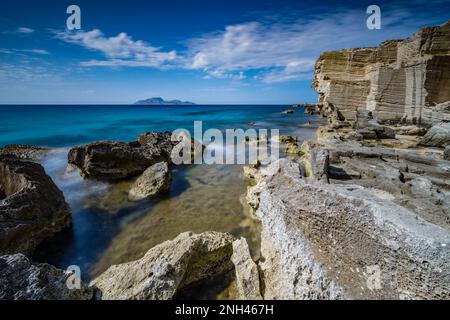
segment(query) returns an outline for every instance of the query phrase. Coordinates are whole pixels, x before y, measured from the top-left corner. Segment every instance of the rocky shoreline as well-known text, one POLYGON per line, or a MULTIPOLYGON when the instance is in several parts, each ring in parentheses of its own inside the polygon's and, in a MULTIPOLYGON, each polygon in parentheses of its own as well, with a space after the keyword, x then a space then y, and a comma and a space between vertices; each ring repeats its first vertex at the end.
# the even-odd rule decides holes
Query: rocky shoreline
MULTIPOLYGON (((65 283, 72 274, 47 264, 31 262, 26 256, 31 254, 38 244, 71 225, 71 211, 62 194, 40 165, 34 162, 45 150, 22 146, 10 146, 0 150, 0 299, 176 299, 179 293, 218 276, 232 273, 237 299, 450 299, 450 91, 450 22, 441 26, 424 29, 406 40, 385 42, 378 48, 350 49, 322 54, 316 64, 314 86, 320 96, 318 105, 308 105, 305 112, 325 116, 328 123, 317 130, 317 140, 298 143, 296 137, 280 136, 280 141, 286 144, 287 157, 265 166, 259 163, 244 167, 244 175, 249 183, 244 202, 249 217, 261 223, 261 252, 252 258, 247 242, 230 234, 210 231, 200 233, 186 232, 148 249, 139 259, 111 266, 88 284, 81 282, 80 289, 69 289, 65 283)), ((71 149, 68 155, 68 164, 77 169, 84 178, 115 183, 133 179, 128 196, 130 201, 141 201, 170 189, 171 165, 170 154, 174 145, 169 132, 159 133, 143 133, 133 142, 98 141, 71 149)))
POLYGON ((438 27, 424 29, 407 40, 384 43, 380 48, 366 49, 352 49, 322 54, 316 65, 314 86, 321 96, 316 110, 328 119, 328 124, 319 128, 316 141, 305 141, 301 146, 292 141, 286 146, 289 157, 262 168, 246 167, 244 172, 251 181, 246 197, 255 215, 262 223, 261 259, 258 265, 264 299, 450 299, 450 164, 448 156, 450 125, 449 91, 438 89, 444 84, 449 88, 450 27, 448 23, 438 27), (423 96, 414 106, 408 104, 412 89, 422 92, 423 96), (409 75, 413 72, 415 79, 423 80, 413 87, 409 75), (394 97, 404 99, 389 102, 394 97))

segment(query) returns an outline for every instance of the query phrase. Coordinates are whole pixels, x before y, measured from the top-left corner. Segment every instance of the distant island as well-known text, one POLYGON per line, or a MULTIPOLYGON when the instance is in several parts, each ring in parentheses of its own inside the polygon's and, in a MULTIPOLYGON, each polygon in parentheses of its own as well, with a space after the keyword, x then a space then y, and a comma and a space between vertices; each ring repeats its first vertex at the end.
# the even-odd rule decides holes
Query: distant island
POLYGON ((137 101, 134 105, 195 105, 195 103, 188 101, 173 100, 167 101, 160 97, 154 97, 149 99, 137 101))

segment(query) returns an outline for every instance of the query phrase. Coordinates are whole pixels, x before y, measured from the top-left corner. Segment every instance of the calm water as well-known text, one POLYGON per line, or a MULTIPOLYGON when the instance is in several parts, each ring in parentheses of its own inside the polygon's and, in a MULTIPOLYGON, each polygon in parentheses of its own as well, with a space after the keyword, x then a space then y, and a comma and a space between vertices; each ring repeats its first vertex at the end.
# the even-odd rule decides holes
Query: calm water
POLYGON ((67 170, 67 153, 70 147, 99 140, 132 141, 141 133, 148 131, 163 131, 184 128, 192 131, 194 121, 203 120, 203 129, 212 128, 224 129, 229 128, 279 128, 281 134, 296 134, 301 140, 312 138, 321 119, 306 116, 300 107, 291 115, 280 114, 287 106, 71 106, 0 106, 0 146, 8 144, 22 144, 51 147, 52 151, 41 161, 47 172, 64 193, 73 211, 73 228, 60 234, 40 247, 33 259, 51 263, 62 268, 75 264, 81 267, 83 278, 90 279, 111 265, 139 258, 150 248, 185 231, 200 232, 210 230, 228 232, 247 238, 253 251, 258 251, 258 226, 246 217, 240 199, 247 190, 240 165, 227 165, 176 167, 172 168, 173 180, 169 194, 136 203, 127 201, 127 192, 132 181, 125 181, 115 185, 82 179, 77 170, 67 170))

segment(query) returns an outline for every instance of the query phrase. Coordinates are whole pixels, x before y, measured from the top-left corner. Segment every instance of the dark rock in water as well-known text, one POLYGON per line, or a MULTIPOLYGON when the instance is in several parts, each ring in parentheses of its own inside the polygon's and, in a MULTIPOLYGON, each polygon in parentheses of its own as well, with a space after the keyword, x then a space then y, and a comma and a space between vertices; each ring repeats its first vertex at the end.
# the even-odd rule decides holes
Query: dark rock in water
POLYGON ((174 145, 170 140, 171 136, 171 132, 164 132, 162 133, 146 133, 139 136, 139 141, 129 142, 131 143, 104 141, 91 143, 87 145, 76 147, 70 150, 68 156, 69 163, 79 168, 83 176, 94 179, 111 181, 124 179, 139 175, 152 165, 159 162, 170 160, 170 153, 174 145))
POLYGON ((162 192, 166 191, 170 188, 170 184, 171 178, 167 162, 161 162, 156 164, 155 164, 148 168, 144 172, 136 181, 131 188, 129 192, 129 199, 133 201, 141 200, 147 198, 154 196, 162 192))
POLYGON ((145 153, 141 145, 137 142, 128 143, 122 142, 117 142, 104 141, 100 142, 94 142, 84 146, 76 147, 70 150, 68 156, 68 163, 74 165, 80 169, 83 176, 100 180, 119 180, 138 175, 151 165, 158 161, 145 153))
POLYGON ((48 264, 40 263, 34 263, 21 254, 10 255, 0 256, 0 300, 89 300, 93 298, 93 289, 88 287, 85 283, 80 282, 80 288, 70 289, 65 282, 72 280, 73 275, 48 264))
POLYGON ((42 166, 34 162, 20 160, 14 157, 0 156, 0 183, 3 189, 4 197, 0 202, 0 254, 16 253, 20 252, 26 254, 31 253, 39 243, 65 228, 71 226, 71 211, 64 198, 63 194, 45 172, 42 166))
POLYGON ((283 111, 282 114, 293 114, 294 112, 294 110, 290 109, 283 111))
POLYGON ((440 122, 429 129, 429 130, 422 139, 421 144, 429 146, 440 147, 444 147, 449 144, 450 144, 450 122, 440 122))
POLYGON ((20 145, 16 145, 12 144, 14 145, 6 145, 5 147, 1 148, 0 149, 0 156, 3 155, 7 155, 14 156, 21 159, 32 160, 36 160, 38 159, 49 150, 46 148, 36 147, 32 146, 20 145))

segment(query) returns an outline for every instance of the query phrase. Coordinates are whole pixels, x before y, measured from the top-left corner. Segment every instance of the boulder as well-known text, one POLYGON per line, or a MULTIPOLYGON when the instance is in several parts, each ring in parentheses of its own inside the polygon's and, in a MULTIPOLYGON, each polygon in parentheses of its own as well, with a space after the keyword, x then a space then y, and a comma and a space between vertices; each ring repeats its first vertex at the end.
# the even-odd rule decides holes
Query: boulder
POLYGON ((135 182, 132 186, 129 192, 129 199, 133 201, 142 200, 142 199, 151 197, 168 190, 170 187, 171 178, 167 162, 162 162, 155 164, 148 168, 144 172, 135 182))
POLYGON ((94 294, 93 289, 88 287, 87 285, 80 281, 80 287, 69 289, 67 283, 72 284, 75 276, 77 275, 69 273, 45 263, 35 263, 31 261, 22 254, 8 255, 0 256, 0 300, 88 300, 92 299, 94 294))
POLYGON ((139 175, 145 171, 149 166, 162 161, 170 161, 170 154, 175 143, 171 141, 171 132, 145 133, 139 136, 139 140, 130 143, 105 141, 95 142, 82 146, 76 147, 70 150, 68 156, 69 164, 74 165, 80 169, 83 176, 94 179, 111 181, 124 179, 139 175))
POLYGON ((440 122, 429 129, 427 133, 423 137, 421 143, 423 145, 437 147, 444 147, 450 144, 450 122, 440 122))
POLYGON ((233 270, 233 264, 230 259, 233 253, 233 245, 234 237, 229 234, 214 232, 207 232, 200 234, 189 232, 181 234, 173 240, 167 241, 151 249, 139 260, 112 266, 97 278, 93 280, 91 284, 100 290, 102 299, 115 300, 131 299, 162 300, 172 299, 178 291, 190 285, 227 272, 233 270))
POLYGON ((261 300, 262 298, 260 290, 259 274, 257 264, 252 260, 247 242, 244 237, 233 242, 233 254, 231 259, 235 267, 236 281, 239 296, 238 298, 242 300, 261 300))
POLYGON ((46 173, 41 165, 33 162, 21 160, 14 157, 0 156, 0 184, 3 190, 0 200, 0 254, 22 253, 27 254, 32 253, 36 246, 44 240, 50 238, 56 233, 71 225, 71 211, 62 193, 46 173))

